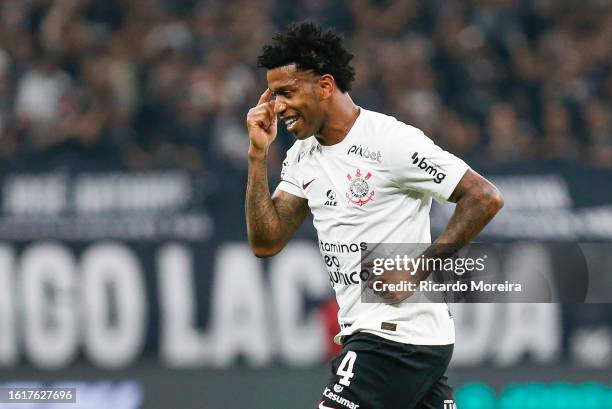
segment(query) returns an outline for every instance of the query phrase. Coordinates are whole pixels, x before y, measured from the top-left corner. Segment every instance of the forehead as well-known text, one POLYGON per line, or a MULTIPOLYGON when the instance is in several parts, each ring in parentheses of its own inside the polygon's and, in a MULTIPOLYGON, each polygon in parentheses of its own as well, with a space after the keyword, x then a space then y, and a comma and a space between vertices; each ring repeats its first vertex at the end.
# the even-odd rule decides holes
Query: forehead
POLYGON ((288 65, 268 70, 267 73, 267 80, 269 88, 273 91, 281 88, 298 87, 308 82, 314 82, 315 76, 311 71, 299 70, 295 64, 288 65))

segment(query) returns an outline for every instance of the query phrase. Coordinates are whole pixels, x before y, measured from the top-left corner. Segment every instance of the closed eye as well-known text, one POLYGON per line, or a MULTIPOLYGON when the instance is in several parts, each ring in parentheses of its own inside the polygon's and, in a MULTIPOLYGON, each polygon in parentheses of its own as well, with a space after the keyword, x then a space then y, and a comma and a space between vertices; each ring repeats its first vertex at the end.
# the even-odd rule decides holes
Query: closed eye
POLYGON ((289 90, 277 90, 279 91, 274 91, 272 94, 272 95, 275 100, 277 96, 282 96, 286 98, 288 98, 291 96, 292 92, 289 90))

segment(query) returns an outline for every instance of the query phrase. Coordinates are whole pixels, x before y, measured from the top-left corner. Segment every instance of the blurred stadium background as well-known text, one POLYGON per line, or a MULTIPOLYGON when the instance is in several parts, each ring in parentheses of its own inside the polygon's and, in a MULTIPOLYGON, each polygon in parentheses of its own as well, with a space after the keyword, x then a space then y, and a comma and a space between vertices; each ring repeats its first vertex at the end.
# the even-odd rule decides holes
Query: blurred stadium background
MULTIPOLYGON (((246 243, 243 210, 246 163, 245 113, 265 87, 265 75, 253 65, 262 43, 287 22, 309 18, 342 31, 355 55, 357 77, 352 96, 359 105, 390 114, 421 128, 439 144, 458 155, 499 185, 507 202, 502 213, 479 239, 516 245, 519 263, 506 268, 544 271, 553 277, 560 267, 538 242, 592 243, 589 268, 599 274, 598 288, 612 291, 612 210, 612 2, 608 0, 569 1, 541 0, 418 1, 414 0, 254 0, 1 0, 0 15, 0 385, 78 385, 78 404, 23 406, 41 408, 198 408, 203 409, 314 408, 329 371, 336 308, 311 225, 307 225, 281 255, 266 261, 253 258, 246 243)), ((585 304, 454 304, 458 340, 450 374, 460 409, 573 408, 612 408, 612 307, 596 298, 585 304)), ((271 185, 276 185, 282 157, 293 139, 282 130, 270 156, 271 185)), ((437 205, 432 214, 433 233, 444 227, 450 208, 437 205)))

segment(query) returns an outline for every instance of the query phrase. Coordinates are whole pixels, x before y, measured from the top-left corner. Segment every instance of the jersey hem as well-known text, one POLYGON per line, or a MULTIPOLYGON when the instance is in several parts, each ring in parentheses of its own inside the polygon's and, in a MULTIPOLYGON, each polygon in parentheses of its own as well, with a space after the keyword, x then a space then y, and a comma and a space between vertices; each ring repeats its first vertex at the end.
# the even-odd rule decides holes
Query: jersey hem
POLYGON ((349 336, 361 332, 367 333, 395 342, 404 344, 417 345, 455 345, 455 340, 453 336, 451 339, 444 339, 439 342, 432 342, 431 339, 423 339, 401 336, 402 335, 391 334, 381 331, 370 329, 359 329, 342 335, 342 331, 335 336, 334 335, 333 341, 338 345, 342 345, 341 338, 344 336, 349 336))

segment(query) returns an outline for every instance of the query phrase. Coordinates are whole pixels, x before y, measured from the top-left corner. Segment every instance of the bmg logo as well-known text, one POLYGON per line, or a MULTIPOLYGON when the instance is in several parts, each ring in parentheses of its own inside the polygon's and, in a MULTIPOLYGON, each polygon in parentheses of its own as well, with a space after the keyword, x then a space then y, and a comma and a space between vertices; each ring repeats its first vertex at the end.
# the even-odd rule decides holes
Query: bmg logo
POLYGON ((425 157, 420 158, 420 162, 419 159, 418 152, 414 152, 412 156, 412 163, 418 166, 418 167, 434 177, 434 182, 438 184, 442 182, 446 176, 441 167, 435 164, 430 161, 427 161, 425 157))

